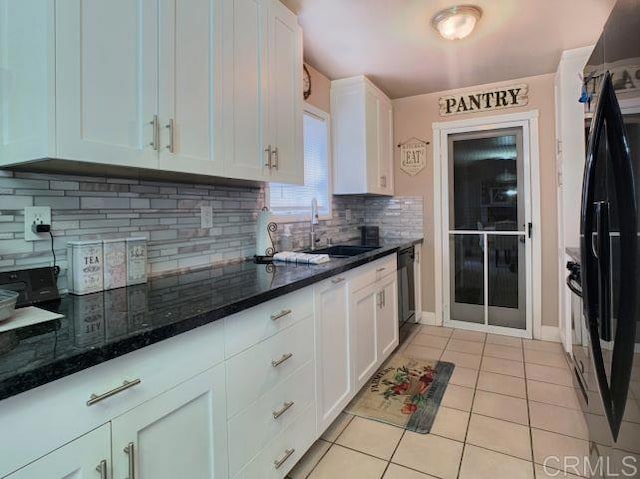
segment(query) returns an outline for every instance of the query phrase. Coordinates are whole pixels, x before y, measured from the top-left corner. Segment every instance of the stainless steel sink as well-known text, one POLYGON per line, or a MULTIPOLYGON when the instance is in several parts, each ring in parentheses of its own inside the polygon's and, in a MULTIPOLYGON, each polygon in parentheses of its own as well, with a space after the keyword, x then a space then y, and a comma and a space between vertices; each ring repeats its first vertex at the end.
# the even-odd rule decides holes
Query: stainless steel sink
POLYGON ((347 245, 334 245, 328 247, 316 249, 312 251, 310 250, 305 251, 306 253, 315 254, 327 254, 332 257, 338 258, 342 258, 356 256, 380 248, 379 246, 369 246, 347 245))

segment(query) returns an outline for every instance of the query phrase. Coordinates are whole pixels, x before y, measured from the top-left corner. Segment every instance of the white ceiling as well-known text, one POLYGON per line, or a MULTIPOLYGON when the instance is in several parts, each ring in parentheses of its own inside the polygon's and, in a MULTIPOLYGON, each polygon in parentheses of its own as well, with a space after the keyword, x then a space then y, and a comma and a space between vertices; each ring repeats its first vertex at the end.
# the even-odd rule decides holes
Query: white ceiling
POLYGON ((281 0, 298 15, 304 34, 305 60, 333 80, 364 73, 393 98, 402 97, 553 72, 555 72, 562 50, 589 45, 596 41, 615 0, 459 0, 480 6, 484 13, 475 31, 466 39, 454 42, 441 39, 430 23, 432 16, 439 10, 456 4, 456 0, 281 0))

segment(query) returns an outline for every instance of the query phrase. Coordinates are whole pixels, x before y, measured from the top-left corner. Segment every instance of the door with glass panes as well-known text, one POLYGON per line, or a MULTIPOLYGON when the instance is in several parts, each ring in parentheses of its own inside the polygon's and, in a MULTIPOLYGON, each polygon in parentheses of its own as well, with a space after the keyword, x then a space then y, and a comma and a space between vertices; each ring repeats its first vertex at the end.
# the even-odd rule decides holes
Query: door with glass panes
POLYGON ((443 168, 445 191, 443 220, 444 224, 444 312, 446 325, 455 327, 527 337, 531 336, 530 306, 531 290, 531 241, 529 156, 523 145, 523 126, 449 134, 447 145, 447 167, 443 168))

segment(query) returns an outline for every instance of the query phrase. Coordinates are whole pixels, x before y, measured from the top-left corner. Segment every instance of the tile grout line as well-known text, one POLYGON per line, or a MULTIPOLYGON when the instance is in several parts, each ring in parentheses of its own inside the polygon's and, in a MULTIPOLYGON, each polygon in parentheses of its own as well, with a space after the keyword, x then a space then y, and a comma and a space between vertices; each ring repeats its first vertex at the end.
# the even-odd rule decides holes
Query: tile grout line
MULTIPOLYGON (((469 412, 469 416, 465 433, 462 450, 458 467, 458 472, 456 477, 459 479, 462 471, 462 465, 467 446, 467 442, 473 410, 474 405, 476 396, 480 373, 480 368, 476 376, 475 385, 473 389, 473 396, 471 404, 471 408, 469 412)), ((482 348, 481 358, 485 357, 484 356, 484 352, 486 348, 486 341, 487 337, 485 333, 484 341, 482 348)), ((482 358, 481 362, 479 367, 483 366, 482 365, 482 358)))
POLYGON ((526 356, 523 343, 523 351, 522 351, 524 366, 524 374, 525 396, 526 403, 528 424, 529 440, 531 458, 532 476, 534 478, 536 477, 533 438, 531 423, 531 415, 529 399, 528 383, 527 378, 526 356))

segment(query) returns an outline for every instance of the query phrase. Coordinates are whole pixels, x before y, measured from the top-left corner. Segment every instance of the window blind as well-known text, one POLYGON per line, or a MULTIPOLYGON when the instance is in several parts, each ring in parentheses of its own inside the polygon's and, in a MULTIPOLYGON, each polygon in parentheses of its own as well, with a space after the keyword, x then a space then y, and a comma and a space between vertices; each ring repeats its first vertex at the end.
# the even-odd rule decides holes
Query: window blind
POLYGON ((304 186, 291 185, 278 183, 270 183, 270 208, 276 215, 309 215, 310 213, 312 199, 315 197, 318 203, 318 212, 325 215, 330 213, 330 203, 331 199, 329 189, 329 153, 328 149, 329 135, 327 119, 305 112, 303 119, 304 165, 304 186))

